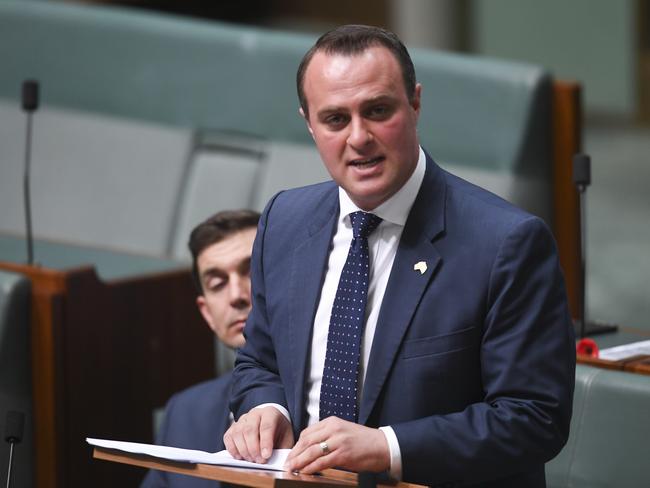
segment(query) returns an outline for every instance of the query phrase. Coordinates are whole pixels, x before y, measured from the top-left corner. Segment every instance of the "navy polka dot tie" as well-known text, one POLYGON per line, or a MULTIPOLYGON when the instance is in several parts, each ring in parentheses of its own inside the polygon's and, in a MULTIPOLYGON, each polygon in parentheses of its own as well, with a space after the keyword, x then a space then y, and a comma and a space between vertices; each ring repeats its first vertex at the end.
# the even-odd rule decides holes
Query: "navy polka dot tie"
POLYGON ((377 227, 382 219, 372 214, 358 211, 350 214, 353 231, 353 237, 346 262, 342 271, 331 314, 328 335, 326 356, 320 393, 319 416, 321 420, 331 415, 356 423, 357 417, 358 383, 361 340, 363 333, 370 269, 369 264, 368 237, 377 227))

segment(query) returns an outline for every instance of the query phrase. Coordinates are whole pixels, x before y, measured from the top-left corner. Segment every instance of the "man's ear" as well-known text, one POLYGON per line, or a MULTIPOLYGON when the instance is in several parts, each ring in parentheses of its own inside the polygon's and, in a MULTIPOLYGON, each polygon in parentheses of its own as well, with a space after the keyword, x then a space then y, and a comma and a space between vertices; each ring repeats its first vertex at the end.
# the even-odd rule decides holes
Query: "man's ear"
POLYGON ((299 109, 299 113, 303 118, 305 121, 309 132, 312 138, 314 138, 314 134, 311 126, 309 122, 308 118, 305 114, 301 106, 299 109))
POLYGON ((410 104, 414 110, 417 116, 419 117, 421 105, 421 99, 422 85, 418 82, 415 87, 414 94, 410 102, 410 104))
POLYGON ((199 310, 202 316, 211 330, 216 334, 217 334, 216 328, 213 322, 212 316, 209 311, 205 297, 203 295, 199 295, 196 299, 196 303, 199 310))

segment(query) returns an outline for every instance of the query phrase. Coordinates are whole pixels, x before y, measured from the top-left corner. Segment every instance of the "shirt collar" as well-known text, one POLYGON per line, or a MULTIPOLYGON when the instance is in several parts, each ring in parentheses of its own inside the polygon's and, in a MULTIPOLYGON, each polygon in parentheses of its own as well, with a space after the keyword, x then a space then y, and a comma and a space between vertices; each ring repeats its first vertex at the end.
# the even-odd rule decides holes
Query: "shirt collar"
MULTIPOLYGON (((423 180, 426 168, 426 157, 422 148, 420 146, 418 161, 415 169, 413 173, 402 187, 393 195, 371 212, 386 221, 399 225, 404 226, 412 206, 418 193, 423 180)), ((339 219, 343 221, 350 213, 361 210, 354 203, 343 189, 339 185, 339 200, 340 210, 339 219)))

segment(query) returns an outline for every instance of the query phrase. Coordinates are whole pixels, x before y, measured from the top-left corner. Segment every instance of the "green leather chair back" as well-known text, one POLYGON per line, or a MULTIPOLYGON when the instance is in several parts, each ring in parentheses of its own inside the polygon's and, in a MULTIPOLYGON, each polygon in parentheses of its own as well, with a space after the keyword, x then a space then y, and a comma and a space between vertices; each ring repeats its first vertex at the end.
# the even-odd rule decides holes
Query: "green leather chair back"
MULTIPOLYGON (((30 77, 41 80, 43 107, 35 118, 34 195, 44 200, 35 205, 35 228, 41 235, 159 255, 176 255, 187 230, 215 210, 243 206, 262 207, 269 195, 283 188, 322 180, 327 175, 315 165, 304 166, 302 154, 317 162, 317 157, 303 120, 297 113, 298 103, 295 91, 295 71, 304 52, 314 43, 315 36, 179 18, 134 10, 52 2, 0 1, 0 56, 4 73, 0 80, 0 117, 11 135, 1 140, 0 207, 20 201, 20 167, 24 121, 17 106, 21 81, 30 77), (265 147, 261 157, 247 160, 196 148, 205 132, 255 140, 265 147), (284 144, 293 155, 273 164, 274 144, 284 144)), ((422 112, 419 129, 422 144, 440 164, 551 221, 551 189, 550 76, 539 67, 496 60, 411 49, 418 78, 423 85, 422 112)), ((11 217, 0 217, 0 230, 18 232, 23 228, 21 212, 13 212, 11 217)))
MULTIPOLYGON (((30 284, 28 279, 18 274, 0 271, 0 420, 1 432, 5 432, 4 425, 8 411, 17 411, 25 414, 25 424, 22 441, 15 446, 14 459, 13 487, 24 488, 33 486, 33 475, 32 471, 34 450, 33 443, 32 400, 30 350, 30 319, 29 308, 30 284)), ((9 444, 4 442, 4 435, 0 443, 0 456, 2 468, 9 456, 9 444)), ((5 473, 3 468, 2 478, 4 483, 5 473)))
POLYGON ((574 397, 574 408, 569 441, 559 455, 546 465, 548 488, 642 488, 650 486, 650 466, 648 454, 648 440, 650 436, 650 376, 578 365, 576 369, 576 385, 574 397))

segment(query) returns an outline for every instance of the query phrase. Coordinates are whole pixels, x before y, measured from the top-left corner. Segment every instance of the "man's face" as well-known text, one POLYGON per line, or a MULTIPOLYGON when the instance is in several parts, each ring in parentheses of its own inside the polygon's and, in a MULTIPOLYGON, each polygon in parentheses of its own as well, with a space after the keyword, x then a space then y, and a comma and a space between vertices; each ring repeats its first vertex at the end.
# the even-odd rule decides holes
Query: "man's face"
POLYGON ((396 193, 412 174, 417 163, 419 151, 416 126, 419 114, 421 85, 417 84, 413 100, 408 100, 399 63, 390 51, 383 47, 371 47, 359 55, 349 56, 319 52, 314 55, 306 70, 304 81, 304 90, 308 106, 308 116, 302 113, 326 167, 333 179, 343 188, 358 207, 365 210, 372 210, 396 193))
POLYGON ((250 288, 250 263, 252 247, 256 232, 256 228, 249 228, 238 232, 206 248, 198 255, 197 266, 204 295, 197 297, 197 304, 202 315, 210 327, 222 342, 232 348, 238 348, 244 345, 243 329, 248 315, 251 309, 250 288))

